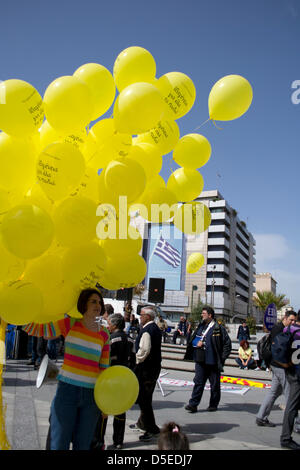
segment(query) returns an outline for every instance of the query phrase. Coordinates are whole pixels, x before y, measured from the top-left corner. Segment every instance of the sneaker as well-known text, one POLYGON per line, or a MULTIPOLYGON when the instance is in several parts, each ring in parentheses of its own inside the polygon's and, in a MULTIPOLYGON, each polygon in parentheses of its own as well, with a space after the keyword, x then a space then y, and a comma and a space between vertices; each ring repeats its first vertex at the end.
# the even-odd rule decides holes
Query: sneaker
POLYGON ((196 413, 197 411, 197 407, 192 406, 188 404, 185 406, 185 410, 189 411, 191 413, 196 413))
POLYGON ((253 370, 255 371, 259 371, 261 369, 258 367, 253 370))
POLYGON ((138 423, 133 423, 135 424, 130 424, 129 427, 131 430, 138 431, 143 431, 141 432, 145 431, 141 429, 137 424, 138 423))
POLYGON ((114 444, 113 447, 113 449, 119 450, 123 449, 123 444, 114 444))
POLYGON ((276 425, 268 420, 267 418, 263 420, 263 419, 256 418, 258 419, 256 419, 256 423, 258 426, 271 427, 275 427, 276 425))

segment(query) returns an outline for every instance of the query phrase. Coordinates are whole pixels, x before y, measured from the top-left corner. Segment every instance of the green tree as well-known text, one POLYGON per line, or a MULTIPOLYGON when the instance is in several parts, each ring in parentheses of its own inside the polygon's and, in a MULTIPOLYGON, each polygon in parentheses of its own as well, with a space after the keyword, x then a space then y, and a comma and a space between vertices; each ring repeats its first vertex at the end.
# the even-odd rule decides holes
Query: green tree
POLYGON ((256 319, 252 316, 248 316, 246 320, 247 325, 249 328, 250 335, 251 334, 256 334, 256 319))
POLYGON ((192 331, 202 319, 201 315, 204 304, 200 301, 195 305, 193 306, 191 312, 188 317, 188 321, 190 322, 192 326, 192 331))
POLYGON ((288 302, 288 300, 286 299, 284 294, 279 294, 277 295, 269 291, 257 291, 255 296, 253 297, 253 301, 256 306, 264 313, 266 309, 269 304, 274 303, 276 307, 277 311, 278 310, 285 306, 288 302))

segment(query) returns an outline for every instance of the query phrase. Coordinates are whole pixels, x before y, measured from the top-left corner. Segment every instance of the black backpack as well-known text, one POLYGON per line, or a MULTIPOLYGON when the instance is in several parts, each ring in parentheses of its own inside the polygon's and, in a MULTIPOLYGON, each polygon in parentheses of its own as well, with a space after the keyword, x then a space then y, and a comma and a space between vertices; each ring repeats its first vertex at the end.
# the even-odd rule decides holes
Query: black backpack
POLYGON ((257 350, 259 358, 259 359, 264 361, 267 367, 270 365, 272 359, 271 346, 271 337, 270 333, 268 333, 265 335, 258 341, 257 346, 257 350))
POLYGON ((292 345, 294 338, 294 336, 297 331, 296 329, 292 334, 289 327, 286 332, 282 332, 275 336, 271 346, 272 360, 281 367, 288 368, 292 366, 291 358, 292 354, 292 345))

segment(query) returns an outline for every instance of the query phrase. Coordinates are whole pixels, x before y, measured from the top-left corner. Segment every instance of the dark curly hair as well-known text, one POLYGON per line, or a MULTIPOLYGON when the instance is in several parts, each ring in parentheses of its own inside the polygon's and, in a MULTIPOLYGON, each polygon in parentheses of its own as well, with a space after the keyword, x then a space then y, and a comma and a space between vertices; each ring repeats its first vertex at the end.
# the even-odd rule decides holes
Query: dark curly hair
POLYGON ((162 428, 158 440, 158 450, 189 450, 189 442, 186 434, 182 433, 179 425, 174 422, 167 422, 162 428))

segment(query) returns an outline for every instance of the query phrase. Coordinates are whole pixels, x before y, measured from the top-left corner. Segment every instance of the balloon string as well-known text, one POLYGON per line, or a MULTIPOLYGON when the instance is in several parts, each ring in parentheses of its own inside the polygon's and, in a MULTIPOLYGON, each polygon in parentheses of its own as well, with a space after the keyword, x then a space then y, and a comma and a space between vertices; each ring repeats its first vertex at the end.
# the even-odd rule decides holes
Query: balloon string
POLYGON ((223 128, 217 126, 214 120, 212 120, 213 123, 215 127, 219 130, 223 130, 223 128))
POLYGON ((199 129, 204 125, 212 119, 210 118, 205 121, 199 126, 194 129, 194 131, 199 129))

